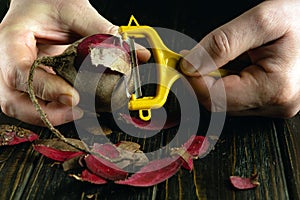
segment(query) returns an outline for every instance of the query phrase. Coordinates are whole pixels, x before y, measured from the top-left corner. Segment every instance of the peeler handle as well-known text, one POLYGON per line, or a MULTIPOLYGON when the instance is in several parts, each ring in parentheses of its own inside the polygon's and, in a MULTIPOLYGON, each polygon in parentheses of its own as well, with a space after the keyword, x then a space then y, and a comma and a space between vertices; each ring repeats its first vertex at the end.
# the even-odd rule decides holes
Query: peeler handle
POLYGON ((165 103, 167 99, 170 89, 173 84, 181 75, 176 69, 177 64, 181 57, 181 55, 174 52, 167 48, 156 31, 152 27, 148 26, 141 26, 137 24, 135 27, 130 25, 126 26, 120 26, 119 32, 125 40, 127 37, 140 38, 145 38, 151 46, 153 53, 154 58, 157 64, 158 76, 158 83, 156 92, 156 96, 152 97, 135 98, 134 93, 128 105, 129 110, 140 110, 140 117, 148 120, 151 118, 151 114, 150 109, 154 109, 161 108, 165 103), (147 111, 147 112, 142 112, 142 110, 147 111), (146 117, 144 114, 142 113, 146 113, 146 117))

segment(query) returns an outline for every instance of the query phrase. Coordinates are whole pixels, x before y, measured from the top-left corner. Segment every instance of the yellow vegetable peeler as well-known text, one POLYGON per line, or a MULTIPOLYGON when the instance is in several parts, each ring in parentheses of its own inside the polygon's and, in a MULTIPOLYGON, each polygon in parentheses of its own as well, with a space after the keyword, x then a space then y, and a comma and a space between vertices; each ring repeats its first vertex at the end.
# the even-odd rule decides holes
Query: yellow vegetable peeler
MULTIPOLYGON (((142 120, 147 121, 151 119, 151 109, 156 109, 160 108, 165 104, 171 87, 176 80, 182 76, 176 69, 178 63, 182 57, 180 54, 174 52, 167 48, 154 28, 144 25, 140 25, 134 17, 135 16, 131 16, 128 25, 119 27, 119 33, 124 41, 128 41, 130 48, 131 60, 132 68, 134 75, 135 93, 132 94, 128 104, 128 109, 134 111, 139 111, 139 116, 142 120), (148 42, 152 48, 154 59, 157 64, 157 83, 156 96, 150 96, 142 97, 140 89, 140 84, 137 61, 134 45, 134 38, 145 38, 148 42)), ((220 74, 218 71, 216 74, 220 74)))

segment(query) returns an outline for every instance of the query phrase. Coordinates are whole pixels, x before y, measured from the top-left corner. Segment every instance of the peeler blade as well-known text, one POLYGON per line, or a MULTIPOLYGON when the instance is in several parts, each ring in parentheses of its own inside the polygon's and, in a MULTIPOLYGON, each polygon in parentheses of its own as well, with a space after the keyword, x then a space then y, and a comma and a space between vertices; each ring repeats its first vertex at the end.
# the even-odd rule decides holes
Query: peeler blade
POLYGON ((134 85, 134 91, 136 98, 142 97, 141 83, 139 69, 138 61, 136 51, 134 39, 131 37, 128 38, 128 42, 130 49, 130 54, 131 66, 132 70, 131 75, 133 79, 134 85))

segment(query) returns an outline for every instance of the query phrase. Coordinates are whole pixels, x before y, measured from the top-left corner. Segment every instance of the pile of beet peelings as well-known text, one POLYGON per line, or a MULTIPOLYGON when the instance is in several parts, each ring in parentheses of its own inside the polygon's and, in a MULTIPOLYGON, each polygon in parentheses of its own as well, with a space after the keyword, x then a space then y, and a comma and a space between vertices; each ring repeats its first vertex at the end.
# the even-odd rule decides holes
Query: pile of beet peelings
MULTIPOLYGON (((70 174, 70 176, 78 180, 96 184, 104 184, 109 181, 113 181, 117 184, 121 184, 142 187, 151 186, 162 182, 172 176, 182 167, 188 170, 193 170, 193 160, 202 155, 208 150, 209 146, 207 139, 201 136, 193 136, 183 145, 179 148, 173 148, 169 157, 149 162, 148 159, 140 149, 140 145, 136 143, 127 141, 121 141, 116 144, 107 143, 103 144, 95 143, 87 154, 88 147, 81 140, 68 138, 66 139, 74 145, 72 146, 57 138, 51 139, 40 139, 36 133, 26 129, 12 125, 0 125, 0 146, 10 146, 19 144, 25 142, 33 142, 34 149, 43 155, 57 162, 61 163, 63 170, 67 172, 73 169, 81 169, 81 174, 70 174), (124 169, 130 165, 141 167, 140 170, 130 176, 124 169), (73 146, 79 146, 86 151, 81 151, 73 146), (162 168, 156 168, 159 166, 165 166, 162 168)), ((259 185, 257 173, 249 178, 245 178, 237 176, 231 176, 230 181, 234 188, 241 190, 253 189, 259 185)))
POLYGON ((32 142, 34 149, 43 155, 61 164, 65 172, 81 169, 81 173, 69 175, 78 180, 88 182, 95 184, 104 184, 110 181, 119 184, 142 187, 152 186, 164 181, 172 176, 182 167, 188 170, 193 170, 193 160, 204 154, 210 146, 208 142, 203 136, 193 136, 185 143, 180 147, 171 149, 170 156, 161 159, 150 161, 140 148, 139 144, 127 141, 121 141, 116 144, 108 143, 103 144, 95 143, 89 149, 86 144, 79 139, 65 138, 71 145, 58 138, 50 139, 39 139, 38 135, 31 131, 23 128, 12 125, 0 125, 0 146, 9 145, 15 145, 24 142, 32 142), (138 171, 130 174, 123 168, 130 166, 140 167, 138 171))

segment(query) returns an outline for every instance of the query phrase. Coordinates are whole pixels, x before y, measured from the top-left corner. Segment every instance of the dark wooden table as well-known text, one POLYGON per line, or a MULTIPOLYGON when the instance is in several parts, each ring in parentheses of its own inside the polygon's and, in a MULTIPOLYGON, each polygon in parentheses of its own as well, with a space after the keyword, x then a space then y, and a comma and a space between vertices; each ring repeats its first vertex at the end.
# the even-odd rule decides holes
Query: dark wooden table
MULTIPOLYGON (((53 161, 42 156, 33 150, 31 144, 25 143, 14 146, 0 147, 0 199, 51 199, 55 198, 62 199, 300 199, 300 161, 299 157, 300 153, 299 140, 300 116, 287 120, 278 120, 263 118, 227 118, 222 134, 214 148, 206 157, 194 161, 195 166, 192 172, 182 169, 175 175, 166 181, 153 187, 141 188, 111 184, 100 186, 78 181, 68 176, 59 165, 52 165, 53 161), (259 175, 260 186, 252 190, 240 191, 233 189, 229 182, 229 175, 248 176, 255 170, 259 175)), ((1 124, 15 124, 35 131, 43 138, 48 138, 52 136, 46 129, 25 124, 1 114, 0 119, 1 124)), ((61 131, 70 133, 74 127, 71 123, 59 127, 61 131)))
MULTIPOLYGON (((300 199, 300 120, 299 114, 293 118, 287 120, 279 119, 248 117, 241 117, 237 118, 227 117, 223 130, 219 139, 213 150, 205 157, 194 161, 194 170, 190 172, 182 169, 168 180, 152 187, 141 188, 117 185, 111 183, 100 186, 78 181, 71 177, 58 165, 53 165, 53 161, 34 151, 30 143, 25 143, 14 146, 6 146, 0 147, 0 199, 185 199, 275 199, 300 199), (253 171, 258 172, 260 185, 254 189, 242 191, 236 190, 229 183, 230 175, 250 176, 253 171)), ((125 2, 103 1, 99 2, 90 1, 103 15, 116 24, 127 24, 130 14, 133 14, 145 24, 153 26, 171 28, 189 35, 197 40, 217 26, 236 16, 244 10, 254 6, 257 2, 249 2, 245 5, 237 5, 232 2, 226 2, 235 5, 226 10, 222 8, 226 3, 217 1, 201 5, 195 1, 190 2, 189 5, 183 6, 181 1, 164 2, 154 1, 149 2, 129 0, 125 2), (211 10, 211 15, 203 14, 206 9, 211 10), (171 3, 177 9, 171 9, 171 3)), ((0 124, 14 124, 34 131, 39 134, 41 138, 49 138, 54 136, 45 128, 33 126, 8 117, 0 112, 0 124)), ((58 127, 62 132, 72 135, 75 131, 74 124, 70 123, 58 127)), ((7 3, 1 0, 1 11, 5 12, 7 8, 7 3)), ((206 127, 205 121, 199 125, 206 127)))

